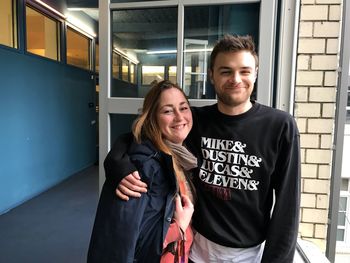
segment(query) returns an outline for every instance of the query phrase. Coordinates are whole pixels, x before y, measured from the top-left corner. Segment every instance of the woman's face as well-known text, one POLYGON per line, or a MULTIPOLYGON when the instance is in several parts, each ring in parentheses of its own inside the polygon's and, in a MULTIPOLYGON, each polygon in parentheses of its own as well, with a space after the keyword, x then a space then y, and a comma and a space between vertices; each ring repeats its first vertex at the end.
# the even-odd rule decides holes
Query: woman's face
POLYGON ((157 122, 164 138, 174 143, 182 144, 185 139, 189 133, 192 127, 192 114, 188 103, 182 92, 175 88, 171 88, 163 91, 160 97, 160 101, 158 110, 157 115, 157 122))

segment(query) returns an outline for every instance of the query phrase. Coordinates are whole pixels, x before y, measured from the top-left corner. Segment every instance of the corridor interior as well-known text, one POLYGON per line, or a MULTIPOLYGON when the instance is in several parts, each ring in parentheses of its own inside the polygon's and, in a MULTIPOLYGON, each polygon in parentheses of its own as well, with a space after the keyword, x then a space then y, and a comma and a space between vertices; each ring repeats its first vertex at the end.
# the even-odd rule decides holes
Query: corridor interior
POLYGON ((72 176, 63 182, 47 191, 0 216, 0 262, 13 263, 44 263, 48 262, 53 263, 75 263, 86 262, 86 255, 98 200, 98 166, 94 165, 72 176))

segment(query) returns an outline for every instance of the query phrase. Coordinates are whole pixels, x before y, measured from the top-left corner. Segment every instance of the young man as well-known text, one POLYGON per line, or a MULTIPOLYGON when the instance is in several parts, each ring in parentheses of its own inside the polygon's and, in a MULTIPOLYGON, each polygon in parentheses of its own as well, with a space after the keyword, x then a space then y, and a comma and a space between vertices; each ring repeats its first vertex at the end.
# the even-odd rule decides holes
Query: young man
MULTIPOLYGON (((299 221, 300 185, 300 161, 299 134, 295 121, 288 113, 262 105, 250 100, 258 70, 258 59, 252 39, 248 36, 225 36, 214 48, 211 55, 210 79, 215 88, 218 102, 213 105, 192 109, 194 122, 192 131, 186 141, 187 147, 201 159, 200 167, 193 180, 196 187, 197 200, 192 221, 193 228, 197 231, 191 251, 190 259, 194 262, 229 262, 250 263, 254 262, 279 263, 293 262, 299 221)), ((138 175, 134 173, 123 180, 116 191, 120 198, 124 194, 136 196, 128 190, 145 191, 143 184, 138 182, 138 175)), ((135 170, 130 167, 129 172, 135 170)))

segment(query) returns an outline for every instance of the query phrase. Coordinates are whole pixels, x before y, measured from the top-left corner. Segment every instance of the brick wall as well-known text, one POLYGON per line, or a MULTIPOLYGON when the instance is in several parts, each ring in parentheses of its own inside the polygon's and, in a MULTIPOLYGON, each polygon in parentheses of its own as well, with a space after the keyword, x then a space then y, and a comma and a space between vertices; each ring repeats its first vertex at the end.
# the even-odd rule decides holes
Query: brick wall
POLYGON ((312 241, 324 251, 326 247, 327 224, 330 188, 332 153, 332 142, 334 131, 334 122, 336 91, 336 82, 338 61, 341 9, 342 0, 301 0, 299 29, 297 67, 295 101, 295 110, 294 114, 301 134, 302 178, 302 183, 300 237, 312 241))

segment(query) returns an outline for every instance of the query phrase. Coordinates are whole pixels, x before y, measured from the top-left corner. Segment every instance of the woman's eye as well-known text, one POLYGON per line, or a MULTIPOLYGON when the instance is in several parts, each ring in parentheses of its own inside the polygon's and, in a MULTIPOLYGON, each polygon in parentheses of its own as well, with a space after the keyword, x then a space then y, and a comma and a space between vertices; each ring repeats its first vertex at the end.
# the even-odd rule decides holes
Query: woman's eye
POLYGON ((165 110, 164 109, 163 114, 170 114, 174 111, 172 110, 168 109, 170 110, 165 110))
POLYGON ((181 111, 185 111, 189 109, 187 106, 182 107, 180 109, 181 111))

